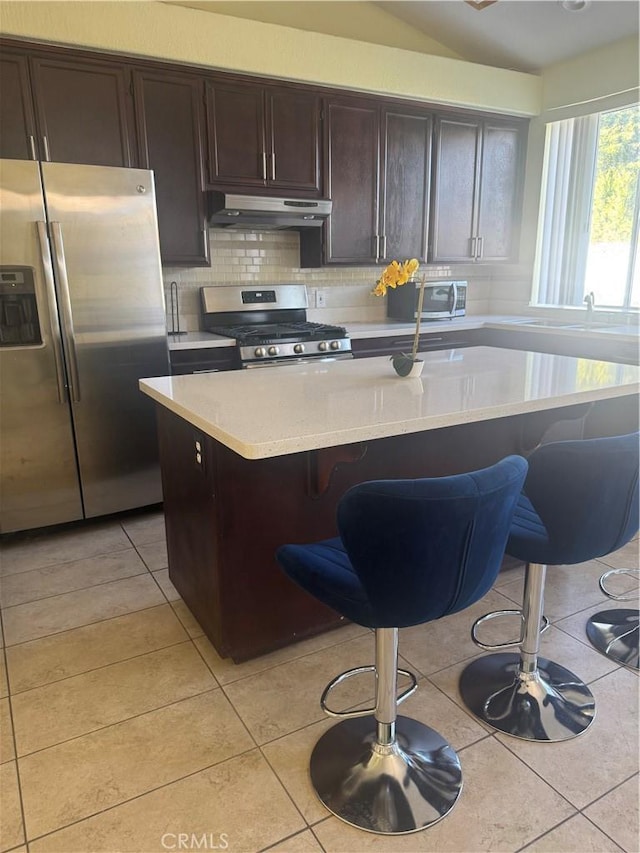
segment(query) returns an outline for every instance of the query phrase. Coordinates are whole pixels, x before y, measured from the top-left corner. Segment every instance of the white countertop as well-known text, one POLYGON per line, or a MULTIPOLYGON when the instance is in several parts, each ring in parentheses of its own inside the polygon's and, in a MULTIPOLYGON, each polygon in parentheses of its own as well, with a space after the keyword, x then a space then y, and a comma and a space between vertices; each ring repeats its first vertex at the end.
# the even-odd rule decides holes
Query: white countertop
MULTIPOLYGON (((554 334, 595 338, 614 336, 621 341, 638 341, 638 326, 593 323, 593 328, 570 328, 572 321, 567 318, 566 327, 559 325, 540 326, 529 325, 529 321, 537 319, 520 315, 468 315, 464 317, 440 320, 423 321, 421 325, 421 334, 484 328, 530 331, 543 335, 554 334)), ((374 323, 370 322, 344 324, 350 337, 356 339, 382 337, 390 337, 396 335, 414 335, 415 324, 391 320, 387 320, 374 323)), ((226 347, 235 344, 234 339, 220 336, 205 332, 190 332, 183 335, 169 338, 169 350, 177 350, 226 347)), ((580 324, 580 320, 574 322, 580 324)))
POLYGON ((247 459, 257 459, 381 438, 632 394, 640 392, 640 367, 534 352, 486 347, 472 347, 424 353, 425 366, 421 378, 405 379, 396 376, 388 357, 309 363, 248 370, 143 379, 139 387, 154 400, 247 459))

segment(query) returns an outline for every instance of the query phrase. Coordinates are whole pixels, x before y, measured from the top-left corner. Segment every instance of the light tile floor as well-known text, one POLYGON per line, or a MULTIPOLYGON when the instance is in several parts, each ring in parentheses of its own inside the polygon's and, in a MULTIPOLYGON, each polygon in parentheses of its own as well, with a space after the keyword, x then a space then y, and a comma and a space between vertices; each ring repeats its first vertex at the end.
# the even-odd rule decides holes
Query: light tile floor
MULTIPOLYGON (((306 774, 311 746, 332 721, 324 718, 318 700, 326 681, 343 669, 372 661, 372 632, 353 624, 239 666, 219 658, 168 579, 162 512, 152 511, 63 530, 6 537, 0 546, 0 594, 3 648, 0 655, 0 850, 70 853, 152 853, 180 849, 330 853, 426 851, 473 853, 484 851, 623 851, 638 852, 638 675, 593 651, 583 631, 587 616, 613 605, 598 591, 598 577, 610 567, 638 566, 638 540, 603 560, 548 570, 546 611, 554 625, 543 637, 543 651, 588 680, 597 700, 597 720, 583 737, 559 744, 532 744, 496 734, 465 712, 456 687, 460 670, 479 652, 469 639, 471 621, 491 609, 513 607, 521 598, 523 571, 505 572, 482 602, 445 620, 401 631, 400 650, 404 666, 418 672, 421 688, 402 711, 437 728, 459 750, 465 784, 459 803, 447 818, 425 832, 390 839, 355 830, 329 815, 313 794, 306 774)), ((372 680, 346 684, 341 697, 344 707, 369 699, 372 680)), ((507 633, 514 625, 487 626, 507 633)))

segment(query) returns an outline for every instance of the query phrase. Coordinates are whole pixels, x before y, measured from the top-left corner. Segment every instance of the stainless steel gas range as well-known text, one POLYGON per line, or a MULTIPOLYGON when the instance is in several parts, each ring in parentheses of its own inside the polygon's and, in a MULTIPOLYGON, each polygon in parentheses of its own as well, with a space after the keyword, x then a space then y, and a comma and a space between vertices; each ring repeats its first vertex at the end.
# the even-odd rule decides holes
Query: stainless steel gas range
POLYGON ((344 327, 306 321, 308 305, 306 287, 297 283, 244 288, 240 286, 205 286, 200 289, 204 331, 235 339, 242 368, 279 365, 319 360, 352 359, 351 342, 344 327))

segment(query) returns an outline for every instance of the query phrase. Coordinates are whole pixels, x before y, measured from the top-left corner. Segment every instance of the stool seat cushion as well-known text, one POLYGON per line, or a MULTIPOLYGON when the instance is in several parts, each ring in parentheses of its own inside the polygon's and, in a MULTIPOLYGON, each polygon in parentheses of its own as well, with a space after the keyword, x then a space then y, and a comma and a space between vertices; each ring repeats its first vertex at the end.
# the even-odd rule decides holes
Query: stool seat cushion
POLYGON ((436 619, 469 606, 489 591, 499 570, 516 502, 524 481, 528 463, 520 456, 511 456, 486 469, 447 477, 364 482, 348 490, 339 503, 337 517, 340 538, 307 545, 286 545, 278 549, 277 558, 286 573, 304 589, 351 620, 371 628, 404 627, 436 619))
POLYGON ((507 546, 507 551, 515 557, 514 550, 520 554, 525 552, 529 557, 527 561, 544 564, 548 564, 553 562, 554 553, 549 540, 549 536, 546 528, 529 499, 523 493, 519 499, 514 516, 507 546))
POLYGON ((286 566, 288 575, 308 592, 352 621, 362 624, 371 625, 375 619, 363 586, 351 563, 339 537, 307 545, 290 545, 281 551, 279 558, 286 566))
POLYGON ((518 500, 506 549, 507 553, 526 562, 550 565, 576 564, 611 553, 630 541, 638 530, 639 514, 638 496, 639 434, 572 441, 556 442, 540 446, 528 459, 529 469, 522 494, 518 500))

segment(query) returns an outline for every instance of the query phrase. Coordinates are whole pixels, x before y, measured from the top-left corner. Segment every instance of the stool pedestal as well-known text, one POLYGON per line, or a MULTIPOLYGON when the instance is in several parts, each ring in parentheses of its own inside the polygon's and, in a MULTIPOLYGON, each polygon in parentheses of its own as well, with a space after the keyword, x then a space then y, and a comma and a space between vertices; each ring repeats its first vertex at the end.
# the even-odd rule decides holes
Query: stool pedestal
POLYGON ((310 770, 312 783, 320 799, 331 812, 348 823, 372 832, 386 834, 401 834, 419 831, 443 818, 453 808, 462 788, 461 767, 456 753, 443 737, 425 725, 403 716, 397 718, 394 743, 384 745, 377 742, 375 717, 369 716, 341 721, 325 733, 316 744, 311 757, 310 770))
POLYGON ((594 647, 611 659, 626 666, 639 669, 639 654, 640 612, 636 609, 612 609, 605 611, 601 611, 591 616, 587 622, 586 631, 588 638, 594 647))
POLYGON ((337 677, 324 692, 321 705, 327 713, 343 719, 324 734, 317 743, 311 756, 310 771, 312 785, 323 804, 340 819, 359 828, 381 834, 404 834, 422 830, 443 818, 453 807, 462 789, 462 772, 457 754, 445 739, 426 725, 412 719, 397 715, 397 704, 415 691, 416 682, 397 699, 398 628, 377 628, 375 634, 376 656, 375 670, 376 678, 375 707, 360 711, 337 712, 329 709, 325 700, 332 688, 346 678, 371 668, 361 667, 337 677))
MULTIPOLYGON (((639 669, 639 655, 640 613, 637 608, 601 611, 591 616, 587 622, 586 631, 588 638, 594 647, 612 660, 632 668, 639 669)), ((630 569, 610 569, 599 578, 600 590, 610 599, 623 602, 637 600, 638 590, 625 592, 616 592, 607 585, 614 578, 626 577, 634 578, 637 583, 640 574, 640 570, 636 568, 630 569)))
POLYGON ((466 705, 477 717, 503 733, 526 740, 547 741, 559 741, 569 739, 582 733, 591 723, 595 714, 593 694, 572 672, 553 662, 539 657, 534 672, 522 672, 519 654, 503 653, 479 658, 466 667, 460 678, 460 692, 466 705))
POLYGON ((553 662, 539 657, 540 629, 543 617, 544 586, 546 571, 546 565, 531 563, 527 565, 523 603, 523 631, 519 654, 509 653, 494 654, 476 659, 465 668, 460 677, 459 688, 464 704, 480 719, 503 733, 527 740, 542 741, 560 741, 572 738, 584 732, 595 718, 595 700, 589 688, 572 672, 553 662))

